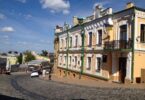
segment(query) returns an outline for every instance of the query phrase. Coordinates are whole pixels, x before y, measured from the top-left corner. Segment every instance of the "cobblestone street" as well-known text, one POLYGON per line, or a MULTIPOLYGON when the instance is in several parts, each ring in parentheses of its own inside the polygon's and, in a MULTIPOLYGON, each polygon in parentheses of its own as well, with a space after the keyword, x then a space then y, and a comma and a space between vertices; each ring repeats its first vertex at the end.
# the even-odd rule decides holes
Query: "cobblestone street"
POLYGON ((45 81, 39 78, 30 78, 29 75, 18 73, 16 73, 9 76, 5 75, 1 75, 0 78, 1 82, 0 83, 0 94, 3 95, 18 98, 20 99, 31 100, 72 100, 74 99, 79 100, 81 99, 86 100, 107 100, 105 99, 114 100, 144 100, 145 96, 145 90, 143 89, 138 89, 130 88, 130 89, 118 87, 114 87, 109 88, 105 87, 93 87, 83 86, 72 84, 65 83, 54 81, 55 80, 49 81, 45 81))

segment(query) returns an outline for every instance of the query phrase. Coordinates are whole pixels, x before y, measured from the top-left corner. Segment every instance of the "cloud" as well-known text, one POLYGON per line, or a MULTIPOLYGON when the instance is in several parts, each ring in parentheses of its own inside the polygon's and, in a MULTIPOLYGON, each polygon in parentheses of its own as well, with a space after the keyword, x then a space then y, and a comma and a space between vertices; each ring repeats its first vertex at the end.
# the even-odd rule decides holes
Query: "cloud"
POLYGON ((13 27, 7 26, 0 29, 2 30, 0 31, 5 32, 14 32, 15 31, 13 27))
POLYGON ((22 3, 26 3, 26 0, 15 0, 21 2, 22 3))
POLYGON ((6 17, 4 14, 0 13, 0 20, 7 18, 6 17))
POLYGON ((70 5, 69 1, 63 0, 40 0, 41 5, 42 3, 42 8, 45 9, 47 8, 50 9, 51 12, 53 13, 58 12, 62 12, 64 14, 68 14, 69 12, 70 5))
POLYGON ((33 17, 32 16, 31 14, 26 14, 28 15, 24 15, 25 19, 27 19, 27 20, 33 17))

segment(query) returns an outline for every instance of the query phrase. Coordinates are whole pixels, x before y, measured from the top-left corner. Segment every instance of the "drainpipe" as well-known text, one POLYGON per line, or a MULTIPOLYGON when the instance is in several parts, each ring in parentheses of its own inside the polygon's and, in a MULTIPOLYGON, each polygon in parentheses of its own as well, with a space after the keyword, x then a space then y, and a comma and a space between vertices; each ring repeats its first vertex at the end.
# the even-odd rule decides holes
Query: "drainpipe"
POLYGON ((131 82, 135 81, 134 80, 134 49, 135 39, 134 34, 135 36, 135 23, 136 25, 135 20, 135 8, 132 10, 134 10, 133 13, 134 14, 133 17, 133 27, 132 31, 133 29, 132 36, 132 61, 131 74, 131 82))
POLYGON ((82 23, 81 28, 82 43, 81 54, 82 55, 81 58, 82 62, 81 60, 81 69, 79 78, 81 79, 81 75, 83 74, 84 64, 84 44, 85 34, 84 29, 84 25, 82 23))
POLYGON ((65 76, 67 76, 68 64, 68 57, 69 45, 69 39, 68 28, 69 28, 68 24, 65 24, 66 28, 67 36, 67 42, 66 47, 67 51, 66 49, 67 55, 67 63, 66 67, 65 76))

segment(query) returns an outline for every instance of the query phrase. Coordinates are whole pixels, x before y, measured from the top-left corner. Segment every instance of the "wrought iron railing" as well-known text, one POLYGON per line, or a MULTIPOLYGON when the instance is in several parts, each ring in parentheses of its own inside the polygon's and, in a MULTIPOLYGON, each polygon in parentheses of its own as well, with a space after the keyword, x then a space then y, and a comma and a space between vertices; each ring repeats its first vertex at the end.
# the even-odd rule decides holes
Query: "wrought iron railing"
POLYGON ((116 40, 112 41, 108 41, 104 43, 104 49, 131 49, 132 47, 132 41, 130 40, 116 40))

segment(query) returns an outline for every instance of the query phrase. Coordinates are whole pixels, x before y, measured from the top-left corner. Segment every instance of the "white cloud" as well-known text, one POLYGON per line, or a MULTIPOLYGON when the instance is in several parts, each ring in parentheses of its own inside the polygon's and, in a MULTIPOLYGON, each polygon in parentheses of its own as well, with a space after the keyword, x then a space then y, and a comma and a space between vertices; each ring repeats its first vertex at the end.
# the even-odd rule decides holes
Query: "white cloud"
POLYGON ((0 29, 2 30, 0 31, 5 32, 13 32, 16 31, 12 28, 14 27, 7 26, 0 29))
POLYGON ((70 5, 69 1, 63 0, 40 0, 41 5, 42 3, 42 8, 45 9, 47 8, 50 9, 51 12, 53 13, 58 12, 62 12, 64 14, 68 14, 69 12, 70 5))
POLYGON ((0 13, 0 20, 7 18, 6 17, 4 14, 0 13))
POLYGON ((28 15, 24 15, 25 19, 29 19, 33 17, 32 16, 31 14, 26 14, 28 15))
POLYGON ((26 3, 26 0, 15 0, 21 2, 22 3, 26 3))

